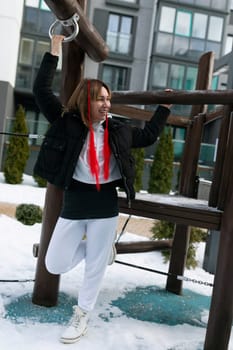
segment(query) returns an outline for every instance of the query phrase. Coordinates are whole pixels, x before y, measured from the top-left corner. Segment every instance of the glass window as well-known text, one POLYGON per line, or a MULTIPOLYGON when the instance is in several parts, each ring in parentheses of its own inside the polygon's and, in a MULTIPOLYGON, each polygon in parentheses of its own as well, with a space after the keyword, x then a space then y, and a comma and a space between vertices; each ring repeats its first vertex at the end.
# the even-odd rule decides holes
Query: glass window
POLYGON ((29 7, 33 7, 38 8, 39 6, 39 0, 26 0, 25 3, 25 5, 29 7))
POLYGON ((187 56, 189 47, 189 39, 185 37, 176 36, 174 37, 174 41, 173 54, 176 55, 187 56))
POLYGON ((205 51, 207 52, 208 51, 213 51, 215 54, 215 58, 219 58, 220 56, 220 44, 215 42, 208 42, 206 43, 206 47, 205 51))
POLYGON ((119 52, 122 53, 128 53, 130 52, 131 38, 132 18, 131 17, 122 17, 119 36, 119 52))
POLYGON ((127 90, 128 88, 127 80, 128 70, 127 68, 114 66, 108 65, 103 65, 102 80, 104 81, 110 86, 111 90, 127 90))
POLYGON ((225 0, 212 0, 212 4, 211 4, 213 8, 219 9, 222 10, 226 10, 227 8, 227 1, 225 0))
POLYGON ((106 40, 109 47, 110 51, 114 51, 113 52, 117 50, 117 34, 119 23, 119 17, 120 16, 111 14, 109 17, 108 25, 107 36, 106 40))
POLYGON ((24 22, 23 26, 24 31, 27 31, 31 33, 33 32, 37 32, 38 14, 38 10, 34 8, 30 7, 25 7, 24 16, 24 22))
MULTIPOLYGON (((53 22, 54 22, 55 18, 54 14, 52 12, 40 11, 38 27, 38 31, 42 34, 48 34, 49 30, 49 28, 53 22)), ((59 28, 58 26, 57 30, 59 28)), ((58 31, 57 32, 58 34, 58 31)))
POLYGON ((196 58, 200 57, 200 55, 202 55, 205 50, 205 41, 200 39, 191 39, 190 42, 190 54, 191 54, 196 58))
POLYGON ((191 34, 192 16, 191 12, 185 11, 179 11, 178 9, 177 14, 175 28, 175 34, 177 35, 188 36, 188 38, 191 34))
MULTIPOLYGON (((27 110, 26 113, 27 127, 28 125, 29 133, 33 134, 44 135, 45 135, 49 127, 49 123, 48 122, 42 113, 38 113, 34 111, 27 110)), ((41 145, 43 139, 41 138, 37 138, 39 139, 30 139, 30 144, 37 145, 41 145)))
POLYGON ((153 66, 152 85, 154 87, 164 87, 164 89, 167 85, 168 70, 169 66, 168 63, 162 62, 155 62, 153 66))
POLYGON ((222 38, 223 24, 223 18, 214 16, 210 16, 208 32, 208 40, 211 40, 220 42, 222 38))
POLYGON ((213 76, 211 85, 211 89, 213 90, 217 90, 218 88, 218 83, 219 77, 217 76, 213 76))
POLYGON ((21 44, 19 58, 19 62, 20 64, 31 65, 32 63, 33 52, 34 44, 34 40, 26 38, 22 38, 21 40, 21 44))
POLYGON ((170 55, 172 52, 172 47, 173 37, 171 34, 159 33, 158 32, 156 47, 156 52, 157 52, 170 55))
POLYGON ((196 85, 197 74, 198 70, 196 67, 188 67, 187 69, 185 82, 184 85, 184 89, 187 90, 194 90, 196 85))
POLYGON ((226 54, 232 51, 233 45, 233 36, 228 35, 226 39, 225 51, 223 52, 226 54))
POLYGON ((207 21, 208 18, 207 15, 198 13, 194 13, 193 20, 192 36, 198 38, 202 38, 204 39, 206 35, 207 21))
POLYGON ((107 36, 107 43, 110 49, 110 51, 119 53, 123 54, 127 54, 130 53, 131 49, 132 31, 132 24, 133 20, 132 17, 126 16, 122 16, 114 14, 110 14, 108 23, 107 36))
MULTIPOLYGON (((211 0, 205 0, 204 4, 205 4, 206 7, 209 7, 211 4, 211 0)), ((195 0, 197 6, 198 5, 203 6, 203 0, 195 0)))
POLYGON ((184 74, 184 70, 185 72, 184 66, 173 64, 172 63, 171 68, 169 80, 168 86, 169 86, 174 89, 181 89, 183 88, 184 74))
POLYGON ((38 41, 36 46, 35 63, 36 66, 39 66, 42 60, 42 58, 44 54, 46 51, 50 51, 50 44, 51 43, 47 42, 38 41))
POLYGON ((31 77, 32 73, 31 68, 32 67, 18 66, 16 80, 16 86, 20 88, 30 89, 31 87, 31 77))
POLYGON ((46 3, 42 0, 40 4, 40 9, 48 11, 50 11, 50 10, 46 3))
POLYGON ((163 6, 161 10, 161 15, 160 19, 159 30, 162 31, 166 32, 173 33, 174 28, 175 16, 175 8, 174 8, 163 6), (169 21, 168 19, 169 17, 169 21))

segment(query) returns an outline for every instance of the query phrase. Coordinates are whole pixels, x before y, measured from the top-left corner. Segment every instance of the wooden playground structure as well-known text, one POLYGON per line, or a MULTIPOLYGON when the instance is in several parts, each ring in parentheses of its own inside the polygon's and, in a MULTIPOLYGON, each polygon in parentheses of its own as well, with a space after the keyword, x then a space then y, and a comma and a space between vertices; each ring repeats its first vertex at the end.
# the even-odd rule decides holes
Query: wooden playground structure
MULTIPOLYGON (((232 112, 233 90, 211 91, 210 86, 213 72, 214 60, 214 53, 210 52, 203 55, 200 60, 196 87, 196 91, 174 91, 168 94, 161 92, 113 92, 112 103, 112 112, 137 119, 145 120, 150 117, 151 113, 128 105, 167 103, 192 105, 191 113, 189 118, 179 118, 171 115, 168 120, 169 125, 183 125, 187 129, 183 158, 181 167, 179 195, 175 196, 150 194, 138 194, 129 209, 123 195, 119 194, 119 200, 120 212, 149 218, 166 220, 176 224, 173 241, 167 243, 171 250, 171 256, 166 288, 171 293, 182 294, 182 280, 178 280, 174 275, 183 275, 185 267, 187 248, 189 243, 190 225, 220 231, 220 241, 217 265, 204 346, 204 350, 227 350, 232 328, 233 310, 233 277, 231 273, 233 262, 233 166, 231 162, 233 158, 233 133, 232 112), (208 201, 196 199, 196 179, 201 140, 205 125, 216 118, 221 118, 221 125, 217 153, 210 194, 208 201), (207 104, 216 104, 224 106, 215 112, 207 113, 207 104)), ((59 1, 45 0, 48 6, 61 21, 72 17, 75 12, 79 15, 79 33, 76 39, 63 45, 63 57, 61 99, 64 104, 82 76, 85 53, 96 62, 104 61, 109 53, 105 43, 98 33, 85 16, 86 0, 71 0, 59 1)), ((48 183, 45 201, 44 214, 35 281, 32 299, 33 303, 46 306, 54 306, 57 302, 59 286, 59 276, 49 274, 45 267, 44 260, 48 245, 61 208, 63 191, 48 183)), ((125 247, 123 242, 117 244, 117 253, 140 251, 138 246, 125 247)), ((70 27, 64 27, 64 33, 69 35, 70 27)), ((150 250, 159 248, 151 245, 150 250)))

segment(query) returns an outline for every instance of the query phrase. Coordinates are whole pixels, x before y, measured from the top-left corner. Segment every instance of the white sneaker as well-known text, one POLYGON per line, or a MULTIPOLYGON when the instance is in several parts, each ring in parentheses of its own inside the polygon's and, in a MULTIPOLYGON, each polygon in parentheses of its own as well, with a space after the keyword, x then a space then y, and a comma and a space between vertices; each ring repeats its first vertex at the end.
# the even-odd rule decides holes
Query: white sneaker
POLYGON ((116 258, 117 252, 115 245, 115 241, 117 236, 117 232, 116 231, 114 242, 113 242, 111 251, 108 263, 108 265, 112 265, 114 262, 116 258))
POLYGON ((112 265, 114 262, 116 258, 117 253, 115 245, 115 241, 113 245, 112 246, 112 247, 108 263, 108 265, 112 265))
POLYGON ((88 313, 81 310, 78 305, 74 306, 73 307, 73 315, 70 321, 69 325, 60 338, 60 342, 68 344, 70 343, 74 343, 79 340, 81 336, 82 336, 86 333, 87 329, 87 325, 89 317, 88 313))

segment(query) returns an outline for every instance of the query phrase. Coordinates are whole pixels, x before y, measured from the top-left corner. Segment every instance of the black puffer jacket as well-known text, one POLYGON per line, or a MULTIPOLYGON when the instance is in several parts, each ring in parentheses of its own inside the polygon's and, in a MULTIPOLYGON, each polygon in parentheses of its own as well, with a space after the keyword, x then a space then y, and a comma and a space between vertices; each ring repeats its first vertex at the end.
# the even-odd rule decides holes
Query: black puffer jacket
MULTIPOLYGON (((69 187, 78 158, 88 132, 88 128, 83 123, 79 112, 74 113, 68 112, 63 114, 63 107, 59 100, 53 93, 51 87, 58 59, 47 52, 42 61, 33 89, 36 101, 41 111, 51 124, 51 125, 42 144, 34 169, 34 173, 44 178, 49 182, 61 188, 66 189, 69 187)), ((133 185, 135 176, 135 167, 134 160, 131 154, 131 148, 145 147, 154 143, 165 125, 170 110, 163 106, 159 106, 150 121, 145 123, 145 127, 143 129, 131 126, 110 118, 108 122, 109 132, 109 144, 117 162, 122 176, 122 181, 121 185, 126 191, 128 202, 135 197, 135 193, 133 185)))

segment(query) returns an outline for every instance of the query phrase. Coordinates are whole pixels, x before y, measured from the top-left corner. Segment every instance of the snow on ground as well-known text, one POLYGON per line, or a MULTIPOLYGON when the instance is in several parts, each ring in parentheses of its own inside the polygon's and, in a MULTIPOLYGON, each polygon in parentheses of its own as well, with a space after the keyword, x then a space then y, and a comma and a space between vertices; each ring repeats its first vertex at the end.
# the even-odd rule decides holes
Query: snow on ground
MULTIPOLYGON (((30 303, 33 290, 33 282, 7 282, 3 280, 24 279, 34 279, 37 260, 32 254, 32 245, 40 241, 41 225, 25 226, 15 219, 0 214, 0 254, 2 263, 0 269, 0 349, 9 350, 41 350, 45 348, 52 350, 64 349, 65 345, 68 349, 97 350, 199 350, 203 349, 203 345, 208 317, 208 307, 203 306, 198 315, 198 321, 188 307, 193 307, 192 298, 196 296, 205 302, 211 298, 212 288, 198 283, 184 282, 184 297, 171 295, 176 300, 171 302, 169 294, 164 295, 166 276, 128 267, 117 263, 108 267, 100 294, 95 309, 92 314, 87 334, 78 343, 67 345, 59 343, 59 336, 70 316, 72 305, 76 300, 83 273, 83 264, 60 277, 59 302, 57 307, 47 308, 30 303), (155 316, 161 316, 161 321, 156 321, 150 318, 153 310, 155 316), (148 301, 141 304, 139 298, 141 294, 148 301), (129 303, 136 303, 128 310, 129 303), (142 320, 141 315, 145 315, 146 319, 142 320), (174 316, 174 324, 170 324, 174 316), (154 294, 150 295, 154 287, 154 294)), ((20 185, 11 185, 5 184, 3 176, 0 172, 0 202, 20 203, 32 203, 43 206, 46 189, 38 188, 31 177, 24 175, 24 182, 20 185)), ((164 264, 160 252, 118 255, 116 259, 166 272, 169 265, 164 264)), ((202 269, 202 262, 205 248, 203 243, 198 246, 197 255, 200 265, 194 270, 185 270, 185 276, 194 279, 212 283, 214 276, 202 269)), ((147 238, 137 236, 131 232, 127 232, 122 236, 122 240, 135 240, 147 238)), ((233 350, 232 340, 229 345, 229 350, 233 350)), ((196 309, 201 306, 193 304, 196 309)))

